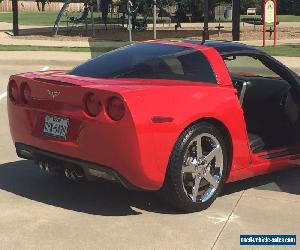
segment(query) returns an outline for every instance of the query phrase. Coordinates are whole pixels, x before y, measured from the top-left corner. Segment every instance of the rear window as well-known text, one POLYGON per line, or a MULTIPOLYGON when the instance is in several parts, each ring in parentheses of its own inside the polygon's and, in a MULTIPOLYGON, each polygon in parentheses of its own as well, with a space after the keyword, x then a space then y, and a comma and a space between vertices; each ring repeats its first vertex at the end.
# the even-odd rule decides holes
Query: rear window
POLYGON ((210 64, 204 55, 200 52, 193 49, 187 48, 181 46, 158 44, 144 43, 140 43, 121 48, 110 52, 89 61, 76 67, 70 71, 70 74, 80 76, 98 78, 130 78, 153 79, 183 80, 201 82, 216 83, 216 79, 210 64))

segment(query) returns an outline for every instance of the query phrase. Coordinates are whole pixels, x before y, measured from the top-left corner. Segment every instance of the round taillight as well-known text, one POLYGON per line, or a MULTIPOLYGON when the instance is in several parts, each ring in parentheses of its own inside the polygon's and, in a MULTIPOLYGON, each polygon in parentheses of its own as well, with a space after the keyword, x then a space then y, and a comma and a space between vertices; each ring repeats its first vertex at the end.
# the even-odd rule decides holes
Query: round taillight
POLYGON ((29 85, 25 82, 24 81, 21 85, 21 99, 23 103, 28 104, 30 102, 31 98, 31 91, 29 85))
POLYGON ((18 86, 15 80, 10 80, 9 83, 8 88, 8 92, 9 98, 12 102, 16 102, 18 99, 18 86))
POLYGON ((107 113, 112 120, 117 121, 121 120, 124 117, 125 113, 125 104, 123 100, 121 98, 117 97, 112 97, 108 100, 107 107, 107 113))
POLYGON ((90 116, 94 117, 98 115, 100 113, 102 106, 100 101, 96 95, 92 93, 88 93, 85 99, 85 112, 90 116))

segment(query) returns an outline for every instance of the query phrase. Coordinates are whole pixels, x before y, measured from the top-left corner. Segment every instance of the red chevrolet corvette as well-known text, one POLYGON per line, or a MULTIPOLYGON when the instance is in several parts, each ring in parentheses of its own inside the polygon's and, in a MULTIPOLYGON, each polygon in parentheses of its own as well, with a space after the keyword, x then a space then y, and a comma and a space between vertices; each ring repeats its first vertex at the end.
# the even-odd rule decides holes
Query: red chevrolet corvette
POLYGON ((152 41, 134 44, 110 52, 80 65, 69 71, 56 71, 25 73, 11 76, 8 86, 8 111, 11 134, 19 157, 33 160, 42 169, 52 173, 64 173, 69 179, 94 178, 105 178, 119 181, 127 188, 146 190, 160 190, 166 199, 178 208, 187 211, 197 211, 207 208, 215 199, 222 188, 223 184, 267 173, 300 163, 300 107, 300 77, 273 58, 257 49, 236 43, 226 42, 170 41, 152 41))

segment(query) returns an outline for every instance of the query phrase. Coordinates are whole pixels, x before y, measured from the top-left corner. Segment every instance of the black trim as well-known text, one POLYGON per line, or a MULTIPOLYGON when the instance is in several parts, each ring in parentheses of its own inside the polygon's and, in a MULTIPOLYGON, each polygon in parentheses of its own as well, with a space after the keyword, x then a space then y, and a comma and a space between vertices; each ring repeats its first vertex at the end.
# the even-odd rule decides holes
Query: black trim
POLYGON ((77 86, 79 85, 69 82, 68 82, 57 80, 50 79, 38 77, 33 79, 39 81, 41 81, 42 82, 54 84, 58 85, 69 86, 77 86))
POLYGON ((296 152, 292 152, 288 150, 283 151, 274 153, 267 154, 262 156, 262 158, 267 159, 272 159, 280 157, 289 156, 289 155, 294 156, 292 155, 297 155, 297 153, 296 152))
MULTIPOLYGON (((144 190, 141 188, 137 187, 131 183, 122 176, 116 171, 108 167, 98 164, 71 157, 64 156, 59 154, 43 150, 27 145, 20 143, 15 143, 16 151, 19 157, 37 162, 41 160, 48 161, 59 161, 69 165, 67 167, 78 167, 82 169, 88 179, 92 179, 96 178, 90 174, 88 170, 92 169, 100 171, 112 176, 122 184, 126 188, 132 190, 144 190)), ((62 166, 65 164, 61 164, 62 166)))
POLYGON ((261 51, 254 47, 246 45, 242 43, 225 41, 205 41, 205 43, 200 42, 202 41, 192 40, 183 40, 184 42, 193 44, 202 45, 215 48, 220 54, 238 52, 243 52, 248 51, 253 53, 257 52, 264 53, 261 51))

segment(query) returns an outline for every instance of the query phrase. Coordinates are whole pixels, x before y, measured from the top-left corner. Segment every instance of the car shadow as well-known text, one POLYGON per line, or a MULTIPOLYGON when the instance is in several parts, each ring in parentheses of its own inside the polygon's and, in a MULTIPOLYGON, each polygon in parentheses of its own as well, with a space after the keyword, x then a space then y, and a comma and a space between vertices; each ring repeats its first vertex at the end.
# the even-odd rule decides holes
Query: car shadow
POLYGON ((71 181, 64 177, 54 177, 42 172, 39 168, 35 166, 33 162, 28 160, 21 160, 0 165, 0 189, 4 190, 17 195, 36 201, 54 206, 89 214, 107 216, 117 216, 138 215, 142 213, 138 209, 160 213, 179 213, 175 210, 171 210, 167 205, 161 203, 156 194, 152 192, 144 192, 128 190, 123 187, 119 183, 108 181, 87 182, 79 183, 71 181))
MULTIPOLYGON (((20 161, 0 164, 0 189, 35 201, 66 209, 89 214, 107 216, 120 216, 137 215, 141 214, 143 210, 156 213, 169 214, 179 214, 180 212, 171 208, 171 207, 160 200, 156 193, 152 192, 143 192, 128 190, 124 188, 119 184, 114 182, 105 181, 78 183, 70 181, 65 178, 56 178, 44 173, 34 165, 32 161, 22 160, 20 161)), ((300 194, 300 168, 293 168, 285 171, 225 185, 224 189, 221 195, 222 196, 252 188, 280 191, 296 194, 300 194)))
POLYGON ((223 189, 222 195, 228 195, 237 192, 253 188, 260 190, 266 190, 271 191, 284 192, 297 195, 300 195, 300 166, 276 172, 269 174, 251 178, 244 180, 231 183, 225 185, 223 189))

